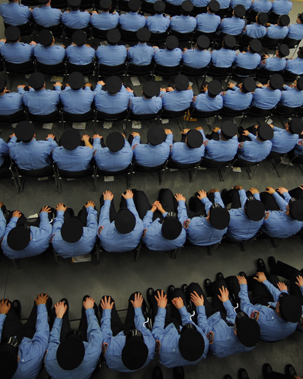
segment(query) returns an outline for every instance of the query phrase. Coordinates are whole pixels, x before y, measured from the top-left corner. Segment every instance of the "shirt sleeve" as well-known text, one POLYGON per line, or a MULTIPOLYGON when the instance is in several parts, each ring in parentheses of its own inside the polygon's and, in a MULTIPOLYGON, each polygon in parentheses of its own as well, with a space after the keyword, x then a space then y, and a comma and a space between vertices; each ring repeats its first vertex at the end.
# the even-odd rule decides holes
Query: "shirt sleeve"
POLYGON ((183 200, 179 200, 181 201, 178 201, 178 206, 177 210, 178 214, 178 218, 182 225, 188 218, 187 210, 186 209, 185 202, 183 200))
POLYGON ((152 223, 153 221, 153 217, 154 213, 153 212, 149 210, 146 214, 143 220, 143 227, 144 229, 149 227, 152 223))
POLYGON ((234 309, 230 300, 226 300, 228 301, 223 302, 223 305, 226 311, 227 315, 227 321, 231 323, 234 323, 236 318, 236 313, 234 309))
MULTIPOLYGON (((266 279, 263 283, 266 287, 272 296, 275 302, 277 302, 281 293, 282 292, 271 283, 267 280, 266 279)), ((289 292, 287 291, 281 291, 287 293, 289 292)))
POLYGON ((244 209, 245 204, 247 200, 247 198, 246 193, 244 189, 242 189, 238 191, 239 193, 241 205, 241 208, 244 209))
POLYGON ((48 345, 49 335, 48 313, 47 312, 46 306, 45 304, 41 304, 37 306, 37 317, 36 322, 35 333, 31 341, 34 356, 39 357, 43 357, 48 345))
POLYGON ((169 145, 169 146, 172 145, 173 145, 173 134, 168 134, 165 140, 165 143, 169 145))
POLYGON ((47 140, 49 143, 52 149, 56 148, 58 146, 57 143, 53 138, 49 137, 47 140))
POLYGON ((93 208, 95 207, 89 206, 87 209, 87 223, 86 227, 90 229, 93 229, 97 231, 97 211, 93 208))
POLYGON ((205 207, 205 211, 207 215, 208 213, 208 212, 213 204, 212 203, 207 197, 203 197, 205 198, 201 198, 203 199, 201 200, 205 207))
POLYGON ((139 136, 135 136, 133 139, 131 146, 133 148, 135 145, 140 144, 140 137, 139 136))
POLYGON ((101 353, 102 339, 102 335, 96 316, 93 308, 91 308, 85 310, 87 321, 88 326, 87 329, 88 345, 92 347, 96 350, 100 350, 101 353))
POLYGON ((62 325, 62 318, 56 318, 53 325, 50 335, 50 338, 48 348, 48 354, 50 353, 54 353, 54 350, 56 350, 60 344, 60 337, 62 325))
POLYGON ((205 312, 205 307, 204 305, 202 306, 198 306, 196 309, 197 313, 197 317, 198 325, 206 335, 208 329, 208 325, 207 318, 205 312))
POLYGON ((41 235, 50 236, 50 235, 52 232, 52 227, 50 223, 49 224, 48 213, 46 212, 41 212, 39 216, 40 220, 39 229, 39 231, 41 235))
POLYGON ((138 213, 136 208, 134 204, 134 202, 132 198, 128 199, 126 199, 127 207, 127 209, 133 213, 136 219, 136 221, 141 220, 138 213))
POLYGON ((156 341, 157 340, 161 340, 162 339, 165 332, 164 325, 165 327, 165 323, 166 309, 164 308, 159 307, 155 319, 152 330, 152 334, 156 341))
POLYGON ((55 234, 60 231, 64 222, 64 211, 57 211, 57 215, 54 221, 53 228, 53 234, 55 234))
POLYGON ((110 210, 111 200, 105 200, 104 203, 103 208, 102 206, 100 214, 99 225, 97 226, 103 226, 103 227, 110 224, 110 210))
POLYGON ((254 309, 254 307, 250 302, 248 295, 247 284, 241 284, 240 287, 239 297, 240 299, 240 307, 242 311, 243 311, 249 316, 253 313, 254 309))
POLYGON ((106 309, 102 311, 101 326, 101 332, 103 337, 103 341, 107 344, 113 335, 111 327, 111 311, 110 309, 106 309))
POLYGON ((181 315, 182 326, 186 325, 186 324, 190 323, 194 325, 194 322, 192 321, 190 316, 191 316, 189 312, 187 311, 185 306, 183 306, 183 307, 179 309, 180 317, 181 315))
POLYGON ((276 201, 280 209, 280 210, 285 211, 286 211, 286 208, 288 204, 277 192, 274 192, 272 195, 276 201))

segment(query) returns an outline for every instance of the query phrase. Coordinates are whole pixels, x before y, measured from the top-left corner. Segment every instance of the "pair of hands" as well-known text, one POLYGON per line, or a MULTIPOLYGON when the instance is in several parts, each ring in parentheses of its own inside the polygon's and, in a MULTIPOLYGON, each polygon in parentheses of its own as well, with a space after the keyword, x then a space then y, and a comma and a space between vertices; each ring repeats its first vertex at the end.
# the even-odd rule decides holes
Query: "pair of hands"
MULTIPOLYGON (((186 128, 180 133, 183 134, 187 134, 191 129, 190 128, 186 128)), ((198 127, 196 127, 195 130, 202 130, 204 129, 200 126, 198 127)))
POLYGON ((163 207, 161 203, 159 201, 155 201, 152 206, 151 210, 153 213, 157 210, 159 210, 162 214, 166 212, 163 207))
MULTIPOLYGON (((276 192, 274 188, 272 187, 266 187, 266 191, 264 191, 270 194, 272 194, 276 192)), ((287 189, 283 187, 279 187, 277 190, 277 192, 279 192, 281 194, 288 192, 288 190, 287 189)), ((300 188, 303 189, 302 185, 300 188)))
MULTIPOLYGON (((101 299, 100 303, 102 310, 109 309, 111 310, 113 308, 114 302, 111 302, 111 297, 109 296, 103 296, 105 297, 101 299)), ((143 302, 143 298, 142 294, 139 293, 135 293, 134 300, 131 300, 131 302, 134 308, 137 308, 142 307, 143 302)))
MULTIPOLYGON (((11 307, 11 304, 8 299, 2 299, 0 302, 0 314, 7 314, 9 311, 11 307)), ((35 302, 36 306, 40 305, 41 304, 46 304, 47 301, 49 297, 47 294, 40 293, 42 294, 37 295, 36 299, 35 297, 35 302)))
MULTIPOLYGON (((44 206, 41 210, 39 214, 44 212, 49 213, 51 213, 51 207, 47 206, 44 206)), ((19 218, 23 215, 22 214, 19 210, 15 210, 12 215, 12 217, 16 217, 19 218)))
MULTIPOLYGON (((63 317, 67 310, 67 305, 63 302, 59 302, 54 305, 55 309, 56 317, 59 318, 63 318, 63 317)), ((87 297, 85 301, 83 301, 83 307, 86 309, 94 308, 95 300, 91 297, 87 297)))
MULTIPOLYGON (((103 192, 104 201, 105 200, 113 200, 114 196, 112 192, 110 191, 107 191, 103 192)), ((130 190, 126 190, 126 194, 122 193, 122 196, 125 198, 123 199, 128 199, 133 198, 133 192, 130 190)))
MULTIPOLYGON (((58 211, 66 211, 67 209, 67 205, 66 207, 63 203, 59 203, 59 205, 58 203, 55 209, 58 211)), ((86 209, 87 208, 90 206, 95 207, 95 202, 91 201, 86 201, 88 202, 84 205, 86 209)))

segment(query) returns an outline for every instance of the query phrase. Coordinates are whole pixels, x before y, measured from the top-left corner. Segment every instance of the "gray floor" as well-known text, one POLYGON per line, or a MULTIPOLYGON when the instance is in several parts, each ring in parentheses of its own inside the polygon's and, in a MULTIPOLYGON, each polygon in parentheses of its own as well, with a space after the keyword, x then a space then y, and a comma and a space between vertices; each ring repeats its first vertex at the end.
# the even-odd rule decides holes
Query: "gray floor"
MULTIPOLYGON (((145 292, 149 286, 166 289, 171 283, 177 286, 194 281, 202 284, 206 276, 213 280, 218 270, 227 275, 237 274, 241 269, 251 275, 255 270, 255 260, 259 257, 266 259, 272 255, 300 269, 303 267, 302 252, 302 241, 296 236, 281 243, 275 250, 267 240, 257 241, 244 254, 237 246, 222 244, 214 255, 210 256, 202 249, 195 247, 185 247, 176 260, 171 259, 168 253, 154 252, 143 250, 138 262, 133 262, 133 254, 103 254, 99 266, 94 266, 90 263, 72 264, 69 260, 61 261, 60 267, 56 266, 52 256, 47 254, 22 261, 19 271, 4 257, 0 255, 0 295, 12 299, 19 298, 23 304, 22 317, 28 317, 34 297, 41 292, 48 292, 55 302, 66 296, 70 303, 70 317, 74 319, 80 316, 81 298, 86 294, 90 294, 98 302, 102 295, 108 294, 114 296, 118 310, 126 307, 128 296, 135 291, 145 292)), ((125 188, 124 178, 115 178, 115 182, 105 183, 99 178, 97 193, 92 191, 92 184, 89 179, 64 182, 62 195, 57 194, 53 181, 26 180, 24 191, 18 195, 14 192, 13 182, 9 179, 0 181, 1 199, 9 209, 20 209, 27 216, 37 212, 44 205, 55 205, 61 201, 78 211, 87 200, 94 200, 99 210, 99 199, 102 192, 107 189, 113 191, 117 202, 125 188)), ((260 342, 254 351, 247 354, 241 354, 221 359, 209 355, 206 360, 195 366, 185 368, 186 379, 201 378, 213 379, 220 378, 228 372, 235 378, 238 368, 242 367, 246 368, 251 378, 261 379, 261 367, 264 362, 269 362, 277 370, 282 372, 285 364, 292 363, 302 375, 303 371, 302 356, 302 334, 297 332, 282 342, 270 343, 260 342)), ((231 172, 224 182, 220 182, 216 170, 199 171, 194 183, 189 183, 187 173, 182 171, 167 172, 163 186, 182 193, 188 198, 198 189, 229 188, 238 183, 247 189, 253 186, 262 191, 268 185, 275 187, 284 186, 289 189, 293 188, 303 183, 303 179, 298 167, 291 167, 278 178, 270 162, 265 162, 261 167, 256 177, 250 182, 245 172, 231 172)), ((154 174, 134 174, 132 187, 146 191, 151 202, 156 200, 160 187, 154 174)), ((151 368, 157 363, 156 359, 145 369, 131 375, 132 378, 151 378, 151 368)), ((126 377, 126 374, 122 374, 103 368, 97 377, 111 378, 126 377)), ((176 122, 163 125, 172 129, 176 140, 180 138, 180 130, 176 122)), ((116 123, 110 131, 98 127, 98 133, 105 136, 112 130, 122 130, 122 124, 116 123)), ((302 10, 302 3, 294 2, 291 18, 294 23, 297 12, 302 10)), ((12 84, 12 91, 19 84, 27 84, 23 77, 15 77, 12 84)), ((46 138, 48 131, 37 128, 37 139, 46 138)), ((7 139, 12 130, 2 126, 2 138, 7 139)), ((150 122, 144 124, 140 132, 144 140, 150 122)), ((59 138, 62 132, 60 125, 54 125, 53 131, 59 138)), ((172 378, 172 370, 163 368, 165 378, 172 378)), ((92 125, 87 125, 87 134, 93 135, 92 125)), ((255 120, 245 120, 245 126, 254 124, 255 120)), ((282 127, 280 120, 274 118, 274 124, 282 127)), ((136 94, 140 95, 141 87, 135 87, 136 94)), ((189 127, 200 125, 193 121, 189 127)), ((45 378, 47 374, 43 373, 38 378, 45 378)), ((3 36, 3 26, 1 25, 0 35, 3 36)), ((194 89, 197 94, 197 86, 195 82, 194 89)), ((128 136, 132 128, 127 129, 128 136)), ((129 84, 129 78, 124 82, 129 84)), ((200 124, 207 130, 206 125, 200 124)))

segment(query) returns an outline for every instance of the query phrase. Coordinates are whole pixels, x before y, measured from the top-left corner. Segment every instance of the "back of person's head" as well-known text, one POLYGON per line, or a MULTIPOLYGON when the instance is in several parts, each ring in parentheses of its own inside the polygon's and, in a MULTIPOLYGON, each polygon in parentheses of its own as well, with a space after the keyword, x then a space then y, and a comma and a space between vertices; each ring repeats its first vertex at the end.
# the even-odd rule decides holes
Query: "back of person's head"
POLYGON ((106 12, 110 10, 112 6, 112 0, 100 0, 100 4, 99 2, 100 8, 101 10, 106 12))
POLYGON ((57 356, 57 361, 60 367, 64 370, 69 371, 73 370, 78 367, 79 367, 83 360, 85 355, 85 347, 83 343, 81 335, 79 331, 74 330, 69 333, 66 337, 59 345, 56 356, 57 356))
POLYGON ((296 297, 288 294, 289 293, 282 292, 279 297, 279 308, 280 314, 282 319, 288 322, 295 323, 299 322, 301 316, 302 310, 301 304, 300 300, 296 297))
POLYGON ((245 8, 242 4, 238 4, 234 9, 233 14, 234 12, 234 16, 239 18, 243 18, 246 12, 245 8))
POLYGON ((187 16, 190 15, 190 14, 193 10, 193 5, 191 1, 187 0, 185 1, 183 1, 181 5, 181 12, 182 14, 187 16))
POLYGON ((261 25, 264 25, 268 23, 268 15, 264 12, 260 12, 256 17, 257 19, 257 23, 261 25))
POLYGON ((218 80, 212 80, 208 85, 208 95, 209 97, 214 98, 222 92, 222 85, 220 81, 218 80))
POLYGON ((282 27, 287 26, 289 25, 290 21, 290 17, 287 15, 281 15, 278 20, 278 25, 282 27))
POLYGON ((121 38, 121 36, 120 32, 116 29, 112 29, 107 32, 106 37, 109 45, 117 45, 121 38))
POLYGON ((75 11, 79 10, 80 4, 81 4, 81 0, 67 0, 69 6, 72 11, 75 11))
POLYGON ((236 333, 238 338, 243 345, 247 347, 254 347, 257 343, 259 341, 260 335, 260 327, 257 321, 251 318, 245 313, 241 311, 237 313, 235 324, 236 326, 236 333))
POLYGON ((223 46, 225 49, 234 50, 236 46, 236 38, 234 36, 230 35, 226 35, 223 40, 223 46))
POLYGON ((137 370, 143 367, 147 360, 148 356, 148 348, 144 341, 144 337, 140 331, 136 329, 130 331, 126 337, 125 345, 122 350, 122 356, 121 354, 122 361, 126 368, 130 370, 137 370))
POLYGON ((163 14, 165 10, 166 6, 166 4, 162 1, 156 1, 154 4, 154 10, 156 14, 163 14))
POLYGON ((199 359, 203 355, 205 348, 205 344, 203 336, 199 332, 194 324, 188 323, 183 326, 180 337, 179 341, 179 345, 178 345, 180 353, 183 358, 188 361, 193 362, 199 359))

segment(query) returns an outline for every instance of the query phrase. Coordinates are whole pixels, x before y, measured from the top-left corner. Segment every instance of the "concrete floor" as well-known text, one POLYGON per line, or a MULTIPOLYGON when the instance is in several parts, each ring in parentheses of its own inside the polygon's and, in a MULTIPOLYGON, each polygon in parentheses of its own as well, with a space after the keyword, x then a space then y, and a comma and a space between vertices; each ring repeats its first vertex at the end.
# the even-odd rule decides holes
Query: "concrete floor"
MULTIPOLYGON (((46 254, 21 261, 21 266, 18 271, 6 257, 0 256, 0 298, 20 299, 22 303, 22 317, 28 317, 35 296, 41 292, 47 292, 55 303, 65 296, 69 299, 71 320, 80 317, 81 299, 86 293, 92 296, 98 301, 105 294, 110 294, 115 298, 118 309, 126 308, 129 295, 136 290, 145 294, 148 287, 167 289, 170 284, 177 286, 195 281, 201 284, 207 276, 214 281, 216 272, 221 271, 226 275, 234 275, 243 270, 250 275, 256 270, 255 260, 260 257, 266 260, 271 255, 286 261, 299 269, 303 268, 302 249, 302 241, 296 236, 281 243, 278 248, 273 248, 268 240, 256 241, 244 254, 237 246, 222 244, 213 256, 209 256, 203 249, 196 247, 184 247, 176 260, 171 259, 168 253, 143 250, 138 261, 133 263, 133 254, 103 254, 99 265, 95 266, 90 263, 73 264, 68 260, 61 260, 61 266, 57 267, 51 254, 46 254)), ((44 205, 54 206, 61 201, 78 211, 87 200, 95 201, 99 211, 99 199, 102 192, 107 189, 113 191, 117 202, 126 187, 124 178, 115 178, 114 182, 105 183, 99 178, 97 192, 93 192, 90 179, 64 182, 62 194, 58 195, 52 180, 38 182, 34 179, 26 179, 24 192, 16 195, 11 179, 1 179, 0 185, 1 199, 9 209, 20 209, 27 216, 37 212, 44 205)), ((236 355, 221 359, 209 355, 206 360, 195 366, 185 368, 185 379, 203 378, 207 379, 222 378, 227 372, 235 378, 240 367, 246 368, 251 378, 260 379, 262 364, 268 361, 276 371, 283 371, 285 364, 292 363, 299 373, 303 374, 303 355, 302 334, 296 332, 285 340, 274 343, 259 342, 255 350, 249 353, 236 355)), ((220 182, 216 171, 211 170, 199 171, 194 183, 189 183, 187 172, 181 171, 167 172, 163 186, 182 193, 188 198, 200 189, 229 188, 236 184, 240 184, 247 189, 253 186, 262 191, 268 185, 273 187, 284 186, 289 189, 293 188, 303 183, 303 179, 299 167, 290 167, 278 178, 270 162, 266 161, 252 181, 248 179, 246 172, 231 172, 224 182, 220 182)), ((151 203, 156 199, 160 188, 156 174, 140 173, 133 176, 132 187, 146 191, 151 203)), ((151 378, 151 370, 157 363, 156 358, 147 368, 133 374, 120 374, 104 367, 96 377, 107 379, 130 377, 136 379, 151 378)), ((98 133, 106 137, 111 130, 123 131, 121 123, 116 123, 110 131, 98 126, 98 133)), ((180 129, 175 121, 163 126, 173 129, 175 140, 180 139, 180 129)), ((300 2, 294 2, 291 17, 293 23, 302 6, 300 2)), ((15 90, 18 84, 27 84, 26 78, 14 77, 11 90, 15 90)), ((13 131, 3 124, 1 136, 5 141, 13 131)), ((37 139, 46 138, 48 131, 36 127, 37 139)), ((144 141, 150 122, 146 122, 139 131, 144 141)), ((62 126, 54 125, 53 131, 58 139, 62 132, 62 126)), ((172 378, 172 370, 163 368, 164 378, 172 378)), ((93 125, 87 125, 86 133, 93 135, 93 125)), ((206 124, 192 122, 189 127, 201 125, 208 131, 206 124)), ((255 120, 250 119, 245 121, 244 126, 254 125, 255 120)), ((274 124, 282 127, 280 120, 274 118, 274 124)), ((142 87, 135 87, 136 94, 140 95, 142 87)), ((0 25, 0 36, 3 37, 3 25, 0 25)), ((38 378, 46 378, 46 373, 42 372, 38 378)), ((198 92, 197 82, 193 89, 198 92)), ((125 78, 125 84, 129 83, 129 78, 125 78)), ((126 136, 133 131, 129 128, 126 136)), ((141 84, 147 79, 140 79, 141 84)), ((215 124, 220 126, 220 120, 215 124)))

